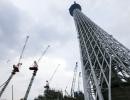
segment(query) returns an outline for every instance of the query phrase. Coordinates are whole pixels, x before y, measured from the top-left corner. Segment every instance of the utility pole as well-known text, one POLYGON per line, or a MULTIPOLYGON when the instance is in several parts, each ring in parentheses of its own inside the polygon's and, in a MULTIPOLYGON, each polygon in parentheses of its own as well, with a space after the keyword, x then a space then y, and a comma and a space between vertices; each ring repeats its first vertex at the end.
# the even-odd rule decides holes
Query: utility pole
POLYGON ((16 73, 17 72, 19 72, 19 68, 22 64, 21 61, 23 54, 24 51, 29 37, 28 35, 26 38, 26 40, 21 53, 19 58, 18 63, 17 65, 13 65, 13 69, 11 73, 11 74, 8 79, 3 86, 3 87, 0 92, 0 99, 2 95, 9 83, 13 77, 16 73))
POLYGON ((12 86, 12 100, 14 100, 14 96, 13 85, 12 86))

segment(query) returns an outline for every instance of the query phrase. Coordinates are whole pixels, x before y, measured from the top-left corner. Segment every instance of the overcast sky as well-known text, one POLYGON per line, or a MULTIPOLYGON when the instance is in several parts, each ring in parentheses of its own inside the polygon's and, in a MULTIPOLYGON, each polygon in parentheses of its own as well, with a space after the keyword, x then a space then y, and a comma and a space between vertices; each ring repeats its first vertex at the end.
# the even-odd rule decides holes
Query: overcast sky
MULTIPOLYGON (((68 86, 67 92, 70 92, 70 88, 72 79, 74 66, 77 60, 79 63, 79 67, 78 71, 80 71, 80 58, 78 43, 77 34, 74 24, 73 18, 69 14, 68 10, 70 6, 73 2, 73 0, 13 0, 0 0, 0 86, 8 78, 11 73, 13 64, 17 64, 18 58, 20 54, 23 45, 26 37, 28 35, 30 36, 22 61, 23 64, 21 68, 19 73, 14 76, 2 97, 7 100, 11 100, 11 89, 12 83, 14 86, 14 100, 18 100, 24 96, 31 77, 33 72, 27 69, 33 64, 33 61, 38 59, 42 52, 48 45, 52 45, 51 46, 39 64, 39 69, 33 85, 30 92, 28 100, 33 100, 33 98, 38 96, 39 94, 43 94, 44 89, 45 81, 50 79, 51 76, 58 64, 62 64, 59 68, 51 82, 50 85, 53 88, 59 89, 64 91, 65 87, 68 86)), ((130 0, 76 0, 82 7, 82 11, 97 24, 100 26, 110 34, 112 35, 127 47, 130 48, 130 27, 129 29, 130 23, 130 0)))

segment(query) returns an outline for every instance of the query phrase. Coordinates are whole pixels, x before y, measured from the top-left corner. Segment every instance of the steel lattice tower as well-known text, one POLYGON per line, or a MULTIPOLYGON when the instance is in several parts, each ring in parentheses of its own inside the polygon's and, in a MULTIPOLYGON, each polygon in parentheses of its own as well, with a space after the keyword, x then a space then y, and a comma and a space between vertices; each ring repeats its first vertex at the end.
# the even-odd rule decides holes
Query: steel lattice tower
POLYGON ((130 89, 130 53, 129 49, 128 49, 120 43, 111 35, 110 35, 102 29, 97 25, 81 12, 81 7, 78 3, 74 3, 69 9, 71 16, 73 16, 77 31, 78 31, 78 35, 80 44, 80 48, 82 65, 83 81, 84 88, 85 100, 130 100, 130 95, 129 97, 130 89))

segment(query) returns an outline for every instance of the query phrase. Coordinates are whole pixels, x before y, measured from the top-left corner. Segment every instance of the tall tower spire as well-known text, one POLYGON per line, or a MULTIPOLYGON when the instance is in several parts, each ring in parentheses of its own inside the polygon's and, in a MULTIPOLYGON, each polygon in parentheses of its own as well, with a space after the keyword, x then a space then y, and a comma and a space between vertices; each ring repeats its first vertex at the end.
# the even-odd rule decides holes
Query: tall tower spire
POLYGON ((74 19, 79 38, 81 55, 82 66, 83 78, 84 88, 85 100, 129 100, 130 98, 130 94, 129 96, 130 90, 130 58, 129 49, 124 46, 120 43, 111 35, 110 35, 97 25, 81 12, 81 7, 78 3, 74 3, 69 9, 70 14, 74 19))

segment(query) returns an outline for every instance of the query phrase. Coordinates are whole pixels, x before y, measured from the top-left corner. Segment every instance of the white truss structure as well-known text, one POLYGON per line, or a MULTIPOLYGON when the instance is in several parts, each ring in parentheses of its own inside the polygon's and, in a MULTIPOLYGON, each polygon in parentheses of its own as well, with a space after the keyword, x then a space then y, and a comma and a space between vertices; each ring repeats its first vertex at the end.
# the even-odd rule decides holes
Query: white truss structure
POLYGON ((120 43, 114 38, 106 32, 93 22, 86 16, 81 12, 81 8, 80 5, 75 3, 70 8, 70 14, 73 16, 77 31, 78 31, 78 36, 79 38, 81 55, 82 67, 83 78, 84 88, 85 100, 112 100, 111 95, 111 89, 112 85, 117 84, 125 84, 130 81, 130 58, 129 49, 124 46, 120 43))

